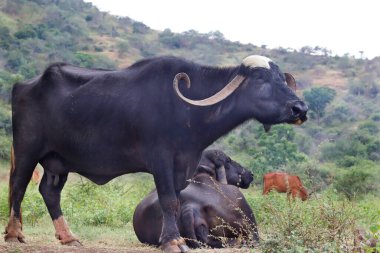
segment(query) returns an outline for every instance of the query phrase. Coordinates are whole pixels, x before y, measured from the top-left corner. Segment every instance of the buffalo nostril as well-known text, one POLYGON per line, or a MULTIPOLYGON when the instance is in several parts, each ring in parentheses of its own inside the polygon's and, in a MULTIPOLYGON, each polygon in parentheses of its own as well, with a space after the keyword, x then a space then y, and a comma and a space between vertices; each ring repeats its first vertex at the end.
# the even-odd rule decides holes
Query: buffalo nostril
POLYGON ((308 111, 308 107, 305 103, 301 101, 297 101, 292 107, 291 110, 292 108, 293 115, 297 116, 301 116, 306 115, 307 111, 308 111))

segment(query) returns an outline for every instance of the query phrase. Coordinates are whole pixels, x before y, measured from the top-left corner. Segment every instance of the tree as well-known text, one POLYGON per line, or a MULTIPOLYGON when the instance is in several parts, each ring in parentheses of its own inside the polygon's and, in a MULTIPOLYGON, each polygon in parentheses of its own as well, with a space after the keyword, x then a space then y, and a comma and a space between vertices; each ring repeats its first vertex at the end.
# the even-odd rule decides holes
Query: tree
POLYGON ((312 113, 311 115, 315 117, 317 119, 318 125, 320 122, 320 118, 324 116, 326 106, 334 99, 336 95, 336 91, 333 89, 326 87, 316 87, 310 89, 312 90, 304 91, 303 95, 312 113))
POLYGON ((248 123, 227 136, 224 140, 224 143, 222 149, 227 151, 233 156, 238 158, 246 166, 254 171, 257 182, 261 182, 262 175, 270 171, 274 171, 282 169, 285 166, 291 166, 296 163, 306 161, 307 159, 306 155, 298 150, 298 147, 294 141, 296 133, 293 126, 287 125, 279 125, 273 126, 269 132, 265 132, 261 124, 248 123))
POLYGON ((365 170, 361 167, 357 168, 356 167, 338 176, 335 183, 334 182, 335 189, 339 192, 343 193, 347 198, 351 200, 357 196, 360 195, 366 194, 375 190, 375 185, 373 182, 374 175, 365 170))
POLYGON ((9 49, 9 47, 12 42, 12 37, 11 37, 9 28, 4 26, 1 26, 0 29, 0 47, 5 49, 9 49))

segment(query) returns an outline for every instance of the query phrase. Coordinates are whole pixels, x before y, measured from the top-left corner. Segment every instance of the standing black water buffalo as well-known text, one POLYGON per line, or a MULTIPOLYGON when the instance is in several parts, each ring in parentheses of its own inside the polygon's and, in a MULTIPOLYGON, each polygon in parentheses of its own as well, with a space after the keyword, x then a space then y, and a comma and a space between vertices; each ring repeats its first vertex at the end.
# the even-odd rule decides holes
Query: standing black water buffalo
POLYGON ((116 71, 84 69, 60 63, 49 66, 42 75, 23 83, 16 84, 12 91, 13 142, 15 158, 10 177, 10 218, 6 230, 5 240, 24 241, 21 222, 20 206, 28 183, 38 162, 42 165, 45 172, 40 184, 40 190, 54 224, 57 238, 64 244, 79 244, 66 223, 60 207, 60 194, 70 172, 75 172, 88 178, 98 184, 104 184, 116 177, 127 173, 146 172, 153 174, 163 214, 163 227, 159 242, 165 252, 186 252, 188 248, 179 233, 175 218, 179 203, 178 198, 180 191, 187 186, 187 179, 191 178, 198 163, 203 150, 217 139, 245 121, 254 118, 266 126, 282 123, 301 124, 306 120, 307 106, 294 94, 295 80, 290 74, 283 74, 270 59, 260 56, 249 56, 238 66, 226 68, 203 66, 176 57, 161 57, 142 60, 125 69, 116 71), (189 88, 191 77, 192 88, 179 91, 178 84, 184 81, 189 88))
MULTIPOLYGON (((177 219, 180 235, 186 238, 187 244, 193 247, 200 247, 199 242, 207 245, 211 247, 222 247, 222 240, 217 239, 221 237, 227 238, 231 241, 235 241, 239 237, 243 237, 249 240, 258 241, 258 232, 254 215, 251 209, 243 196, 236 186, 243 188, 247 188, 253 179, 251 172, 242 167, 240 164, 232 160, 221 151, 217 150, 208 150, 203 152, 201 160, 193 179, 187 187, 181 191, 179 197, 180 207, 177 219)), ((159 239, 162 228, 162 213, 158 198, 157 191, 153 191, 137 206, 134 214, 133 221, 134 230, 140 242, 155 245, 159 245, 159 239)))

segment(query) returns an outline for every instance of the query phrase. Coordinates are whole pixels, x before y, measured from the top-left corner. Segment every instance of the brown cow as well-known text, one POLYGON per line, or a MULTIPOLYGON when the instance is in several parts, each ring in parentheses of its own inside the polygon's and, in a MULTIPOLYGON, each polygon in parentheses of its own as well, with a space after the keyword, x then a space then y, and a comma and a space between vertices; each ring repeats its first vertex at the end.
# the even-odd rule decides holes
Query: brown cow
POLYGON ((283 172, 277 172, 273 173, 268 173, 264 175, 263 180, 263 195, 268 194, 273 188, 278 192, 283 193, 287 193, 289 198, 290 195, 292 195, 293 199, 298 195, 304 202, 308 197, 308 193, 306 189, 303 185, 299 177, 295 175, 291 175, 283 172))

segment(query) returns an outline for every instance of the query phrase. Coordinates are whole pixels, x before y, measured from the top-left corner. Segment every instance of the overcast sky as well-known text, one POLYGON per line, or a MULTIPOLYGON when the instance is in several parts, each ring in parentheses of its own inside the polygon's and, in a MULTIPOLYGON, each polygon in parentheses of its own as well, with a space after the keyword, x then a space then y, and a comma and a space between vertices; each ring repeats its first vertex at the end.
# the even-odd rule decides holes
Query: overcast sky
POLYGON ((153 29, 162 30, 168 28, 175 32, 182 32, 192 29, 202 33, 218 30, 223 33, 226 39, 259 45, 266 45, 271 48, 281 47, 300 48, 305 45, 325 47, 340 55, 347 53, 358 56, 360 51, 364 51, 364 57, 372 58, 380 55, 380 1, 376 0, 271 0, 220 0, 216 1, 210 0, 189 0, 185 1, 177 0, 84 0, 91 2, 101 10, 120 16, 127 16, 137 21, 142 22, 153 29))

